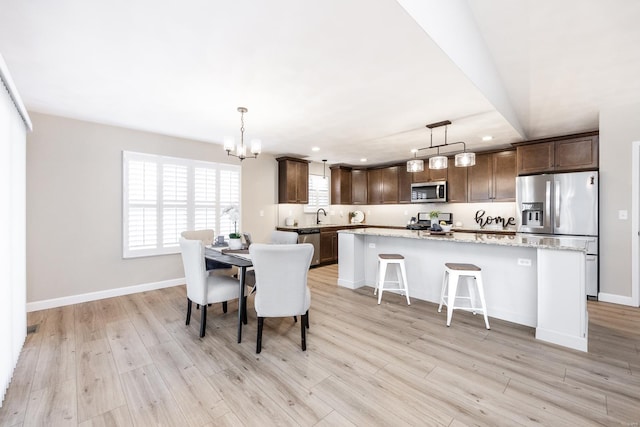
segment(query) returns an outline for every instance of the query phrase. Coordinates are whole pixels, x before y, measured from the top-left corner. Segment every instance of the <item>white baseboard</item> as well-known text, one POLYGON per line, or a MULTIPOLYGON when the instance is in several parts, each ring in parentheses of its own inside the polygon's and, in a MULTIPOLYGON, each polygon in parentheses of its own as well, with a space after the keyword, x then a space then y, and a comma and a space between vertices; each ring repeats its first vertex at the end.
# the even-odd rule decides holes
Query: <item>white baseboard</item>
POLYGON ((30 302, 26 305, 27 312, 42 310, 91 301, 114 297, 158 289, 180 285, 185 283, 185 278, 177 278, 168 280, 124 287, 70 296, 38 301, 30 302))
POLYGON ((537 339, 584 352, 588 352, 588 337, 579 337, 565 334, 542 328, 536 328, 535 338, 537 339))
POLYGON ((364 280, 354 281, 349 281, 342 279, 338 279, 338 283, 337 281, 338 286, 339 286, 351 289, 356 289, 366 285, 364 280))
POLYGON ((632 297, 622 296, 614 294, 602 293, 598 293, 598 301, 630 306, 637 307, 633 302, 632 297))

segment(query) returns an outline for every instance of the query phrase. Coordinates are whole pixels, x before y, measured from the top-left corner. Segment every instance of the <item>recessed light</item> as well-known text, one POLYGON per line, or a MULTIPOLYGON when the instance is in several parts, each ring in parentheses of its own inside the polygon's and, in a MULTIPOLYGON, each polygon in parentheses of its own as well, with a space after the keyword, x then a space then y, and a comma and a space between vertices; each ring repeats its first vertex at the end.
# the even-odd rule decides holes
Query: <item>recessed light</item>
POLYGON ((315 146, 311 148, 312 150, 312 151, 316 152, 320 151, 320 148, 316 146, 315 146))
POLYGON ((361 158, 360 161, 363 162, 367 162, 367 158, 361 158))
POLYGON ((492 136, 488 135, 486 136, 484 136, 482 137, 482 141, 490 141, 494 138, 492 136))

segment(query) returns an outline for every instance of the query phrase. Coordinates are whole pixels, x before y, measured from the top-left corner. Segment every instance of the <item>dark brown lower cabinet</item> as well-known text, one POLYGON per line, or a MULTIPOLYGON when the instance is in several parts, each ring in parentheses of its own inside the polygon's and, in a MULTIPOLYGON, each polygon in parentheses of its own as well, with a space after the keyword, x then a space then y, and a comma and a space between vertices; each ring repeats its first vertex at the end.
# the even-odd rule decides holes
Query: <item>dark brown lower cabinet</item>
POLYGON ((320 237, 320 263, 333 263, 337 262, 338 256, 338 237, 337 230, 332 228, 328 230, 325 229, 321 230, 320 237))

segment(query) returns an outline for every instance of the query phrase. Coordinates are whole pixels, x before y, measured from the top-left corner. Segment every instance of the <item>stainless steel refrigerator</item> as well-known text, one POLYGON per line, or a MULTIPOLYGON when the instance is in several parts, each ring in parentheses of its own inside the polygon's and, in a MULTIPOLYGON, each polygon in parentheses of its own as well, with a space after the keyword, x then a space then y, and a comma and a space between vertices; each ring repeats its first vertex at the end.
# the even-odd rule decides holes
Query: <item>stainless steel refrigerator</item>
POLYGON ((516 219, 518 232, 542 235, 553 235, 557 237, 570 237, 587 241, 587 296, 597 297, 598 281, 598 171, 583 172, 524 176, 516 178, 516 198, 517 202, 516 219))

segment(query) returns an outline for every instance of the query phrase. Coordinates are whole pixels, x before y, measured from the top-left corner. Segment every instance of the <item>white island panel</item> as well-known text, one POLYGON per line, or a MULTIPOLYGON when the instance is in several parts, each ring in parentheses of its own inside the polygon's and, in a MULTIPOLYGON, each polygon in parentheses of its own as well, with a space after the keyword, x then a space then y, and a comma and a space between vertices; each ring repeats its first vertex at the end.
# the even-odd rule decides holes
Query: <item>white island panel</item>
POLYGON ((586 272, 586 256, 578 252, 544 249, 540 249, 538 253, 538 276, 539 280, 538 299, 538 322, 536 330, 536 338, 546 341, 566 346, 583 351, 587 351, 588 327, 586 304, 585 276, 586 272))

